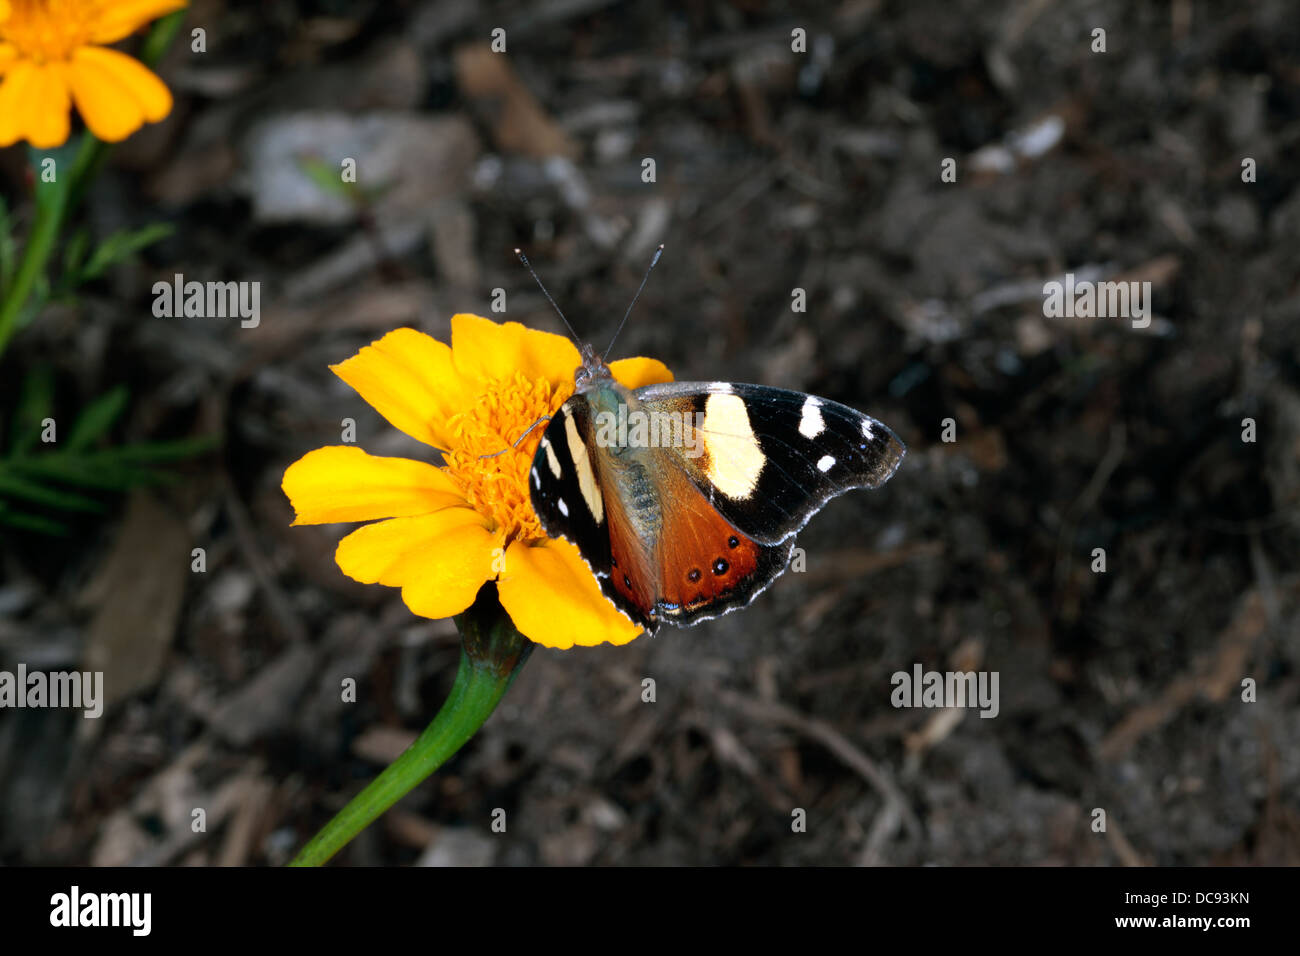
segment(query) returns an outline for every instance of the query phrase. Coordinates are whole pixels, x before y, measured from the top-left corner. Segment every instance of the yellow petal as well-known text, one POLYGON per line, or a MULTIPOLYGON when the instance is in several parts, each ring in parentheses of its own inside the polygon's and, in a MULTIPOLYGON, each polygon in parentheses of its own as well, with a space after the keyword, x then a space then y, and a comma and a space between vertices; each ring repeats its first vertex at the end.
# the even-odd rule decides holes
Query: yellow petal
POLYGON ((49 149, 64 145, 71 129, 69 117, 71 103, 62 64, 50 63, 36 68, 35 74, 28 87, 31 97, 25 106, 26 112, 26 138, 35 149, 49 149))
POLYGON ((640 634, 642 629, 623 614, 602 594, 597 581, 575 546, 561 539, 553 539, 533 548, 517 541, 509 546, 498 582, 499 599, 521 633, 536 643, 563 649, 578 645, 595 645, 607 641, 616 645, 628 643, 640 634))
POLYGON ((39 135, 47 132, 47 93, 41 86, 48 81, 45 75, 49 67, 39 67, 29 60, 16 60, 0 85, 0 146, 8 146, 20 140, 30 139, 35 131, 39 138, 46 138, 39 135))
POLYGON ((79 112, 94 135, 105 142, 117 142, 123 140, 143 124, 143 113, 137 103, 112 79, 93 67, 75 65, 68 70, 73 97, 79 112))
POLYGON ((118 51, 94 47, 81 47, 74 54, 68 69, 75 102, 87 125, 98 138, 110 142, 120 141, 138 129, 144 121, 157 121, 169 114, 172 104, 171 94, 161 80, 143 65, 118 51))
POLYGON ((158 76, 138 61, 116 50, 94 47, 81 47, 73 56, 74 69, 89 67, 98 70, 113 80, 130 95, 138 105, 145 120, 156 122, 166 117, 171 110, 173 103, 170 91, 158 76))
POLYGON ((11 44, 0 40, 0 75, 4 74, 9 66, 17 59, 18 55, 16 48, 11 44))
POLYGON ((453 365, 451 348, 424 333, 408 328, 400 328, 386 334, 383 338, 360 350, 356 356, 330 368, 394 426, 419 441, 446 450, 451 447, 451 438, 444 425, 448 417, 472 404, 476 394, 468 389, 453 365))
POLYGON ((432 618, 448 617, 468 609, 482 584, 495 574, 500 562, 501 536, 488 530, 486 518, 469 508, 448 508, 433 514, 395 518, 361 527, 340 541, 335 558, 343 572, 358 581, 401 587, 403 600, 414 614, 432 618))
POLYGON ((8 19, 11 9, 9 0, 0 0, 0 23, 2 23, 8 19))
POLYGON ((541 379, 556 383, 572 383, 574 373, 581 361, 577 348, 566 337, 529 328, 517 322, 497 323, 485 318, 469 314, 456 314, 451 321, 451 346, 456 367, 466 379, 476 382, 493 381, 508 377, 519 371, 531 379, 541 379))
POLYGON ((382 583, 389 586, 399 586, 405 582, 392 571, 411 555, 433 550, 430 545, 447 535, 457 533, 467 528, 476 528, 490 536, 486 529, 487 519, 469 507, 454 507, 429 514, 394 518, 366 525, 349 534, 340 541, 335 555, 340 567, 349 576, 364 583, 382 583))
POLYGON ((28 104, 34 94, 30 92, 30 86, 37 73, 35 66, 27 61, 19 61, 7 74, 0 84, 0 147, 8 146, 26 137, 26 128, 28 104))
POLYGON ((672 372, 659 360, 641 357, 619 359, 609 364, 611 371, 617 381, 629 389, 635 389, 646 385, 670 382, 674 380, 672 372))
POLYGON ((151 21, 186 6, 185 0, 115 0, 110 4, 101 5, 101 9, 90 35, 91 41, 98 44, 111 44, 126 37, 151 21))
POLYGON ((458 487, 443 470, 428 463, 408 459, 373 456, 354 446, 329 446, 313 450, 291 465, 284 474, 282 486, 296 513, 295 525, 360 521, 425 514, 466 503, 458 487))

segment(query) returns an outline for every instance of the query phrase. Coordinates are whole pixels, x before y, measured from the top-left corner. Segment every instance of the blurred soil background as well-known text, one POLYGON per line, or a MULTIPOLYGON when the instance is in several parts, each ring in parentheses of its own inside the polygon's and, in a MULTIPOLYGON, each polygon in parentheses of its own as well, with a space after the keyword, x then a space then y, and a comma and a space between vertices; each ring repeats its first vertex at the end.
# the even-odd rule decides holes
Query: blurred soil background
MULTIPOLYGON (((581 334, 606 342, 659 242, 667 246, 615 354, 660 356, 681 379, 729 379, 798 388, 856 406, 891 425, 911 451, 887 487, 834 500, 801 536, 808 570, 785 575, 747 611, 617 648, 537 651, 488 725, 456 758, 336 858, 342 864, 1296 864, 1300 850, 1300 30, 1294 3, 868 0, 790 5, 772 2, 197 2, 161 72, 178 97, 173 116, 117 148, 83 211, 96 235, 166 221, 176 232, 24 330, 0 366, 0 407, 11 408, 26 369, 54 370, 61 421, 119 382, 132 392, 116 441, 220 435, 218 451, 174 468, 176 484, 117 497, 63 538, 7 531, 0 543, 0 668, 104 669, 108 700, 101 720, 55 709, 0 712, 0 863, 279 865, 416 735, 443 702, 459 655, 453 623, 413 618, 394 590, 348 581, 331 560, 343 527, 293 527, 280 476, 307 449, 339 442, 343 418, 357 420, 357 444, 375 454, 423 455, 327 370, 392 327, 410 325, 446 339, 450 315, 463 310, 558 331, 559 323, 511 251, 522 245, 581 334), (1065 273, 1153 283, 1153 323, 1043 318, 1042 284, 1065 273), (1000 673, 1000 715, 890 707, 890 675, 914 666, 1000 673), (261 281, 262 321, 154 318, 151 284, 179 273, 194 281, 261 281), (356 191, 322 188, 348 156, 358 163, 356 191), (207 53, 190 52, 190 28, 206 28, 207 53), (339 701, 343 678, 357 679, 358 702, 339 701), (944 157, 957 159, 957 183, 939 181, 944 157), (492 289, 506 289, 508 312, 491 312, 492 289), (792 29, 806 29, 807 53, 791 52, 792 29), (656 679, 657 702, 641 702, 642 678, 656 679), (493 809, 507 811, 507 833, 490 832, 493 809), (191 572, 193 547, 206 549, 206 572, 191 572), (807 810, 807 832, 792 832, 793 809, 807 810), (499 26, 508 51, 486 47, 499 26)), ((31 213, 22 151, 0 152, 0 190, 21 215, 31 213)))

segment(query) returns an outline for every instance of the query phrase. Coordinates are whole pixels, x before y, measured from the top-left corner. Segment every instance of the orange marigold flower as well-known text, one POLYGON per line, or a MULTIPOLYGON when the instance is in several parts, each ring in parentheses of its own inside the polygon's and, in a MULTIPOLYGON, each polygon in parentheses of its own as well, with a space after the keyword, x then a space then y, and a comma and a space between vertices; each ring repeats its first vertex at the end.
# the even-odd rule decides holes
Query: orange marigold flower
MULTIPOLYGON (((451 319, 451 347, 409 327, 395 330, 332 369, 399 430, 443 452, 443 466, 410 459, 375 457, 351 445, 322 447, 309 453, 286 469, 282 486, 296 512, 295 524, 373 521, 342 538, 334 557, 344 573, 358 581, 400 587, 408 609, 421 616, 443 619, 468 609, 484 582, 496 579, 500 602, 524 637, 555 648, 631 641, 641 630, 604 597, 590 569, 570 542, 546 537, 531 506, 527 476, 545 425, 539 425, 518 441, 531 426, 555 412, 572 393, 580 355, 565 337, 461 313, 451 319)), ((614 376, 628 388, 673 380, 670 371, 657 359, 633 358, 610 363, 614 376)))
POLYGON ((0 131, 0 148, 24 139, 39 150, 61 146, 69 136, 69 112, 74 102, 91 132, 102 141, 115 142, 125 139, 145 122, 156 122, 167 116, 172 107, 172 95, 156 75, 133 58, 105 46, 123 39, 150 21, 186 6, 185 0, 0 0, 0 131))

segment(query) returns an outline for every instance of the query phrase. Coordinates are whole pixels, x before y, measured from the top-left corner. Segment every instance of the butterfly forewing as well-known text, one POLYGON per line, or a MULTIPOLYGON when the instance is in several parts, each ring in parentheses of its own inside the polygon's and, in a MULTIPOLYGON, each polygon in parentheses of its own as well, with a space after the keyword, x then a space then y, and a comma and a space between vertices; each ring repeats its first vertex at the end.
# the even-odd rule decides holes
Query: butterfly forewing
POLYGON ((577 546, 594 571, 602 571, 609 565, 610 538, 603 500, 595 472, 596 464, 590 459, 584 438, 589 426, 589 412, 583 399, 576 395, 570 398, 552 418, 544 431, 529 472, 531 503, 548 536, 565 538, 577 546))
POLYGON ((643 545, 632 529, 617 483, 602 464, 599 446, 592 441, 591 410, 585 397, 576 395, 567 400, 546 427, 529 472, 531 504, 548 537, 563 537, 572 543, 597 577, 604 594, 633 620, 653 633, 654 579, 643 545))
POLYGON ((761 386, 718 382, 653 384, 635 393, 645 410, 679 415, 688 411, 697 432, 697 441, 661 451, 683 472, 727 521, 756 541, 773 545, 795 534, 832 497, 857 487, 877 488, 893 474, 906 451, 900 440, 882 423, 843 404, 793 391, 761 386))

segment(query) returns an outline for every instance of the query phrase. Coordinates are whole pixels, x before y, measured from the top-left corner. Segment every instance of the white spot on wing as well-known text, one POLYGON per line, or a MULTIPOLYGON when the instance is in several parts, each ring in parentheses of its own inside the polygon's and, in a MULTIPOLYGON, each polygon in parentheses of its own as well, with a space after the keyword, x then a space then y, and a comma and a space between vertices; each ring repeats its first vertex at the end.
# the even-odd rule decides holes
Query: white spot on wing
POLYGON ((870 440, 873 436, 873 424, 871 418, 864 418, 862 426, 862 435, 870 440))
POLYGON ((551 472, 557 480, 561 477, 562 472, 560 463, 553 447, 549 440, 544 437, 541 442, 541 444, 547 456, 548 464, 551 472))
POLYGON ((754 491, 765 463, 765 457, 751 426, 744 401, 738 396, 729 392, 712 392, 706 401, 703 434, 705 450, 708 456, 706 474, 716 487, 729 497, 739 499, 747 498, 754 491))
POLYGON ((536 467, 531 468, 531 474, 535 487, 540 490, 541 486, 541 482, 540 475, 536 467))
POLYGON ((569 511, 566 503, 561 497, 557 502, 559 510, 563 516, 568 517, 569 511))
POLYGON ((730 382, 712 382, 708 386, 707 391, 712 394, 732 394, 734 391, 730 382))
POLYGON ((803 403, 800 423, 798 429, 801 435, 809 439, 815 438, 825 430, 825 423, 820 411, 821 401, 815 397, 809 396, 803 403))
POLYGON ((836 460, 833 456, 825 455, 817 463, 818 470, 822 472, 826 472, 835 465, 836 460))

